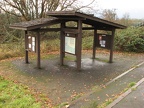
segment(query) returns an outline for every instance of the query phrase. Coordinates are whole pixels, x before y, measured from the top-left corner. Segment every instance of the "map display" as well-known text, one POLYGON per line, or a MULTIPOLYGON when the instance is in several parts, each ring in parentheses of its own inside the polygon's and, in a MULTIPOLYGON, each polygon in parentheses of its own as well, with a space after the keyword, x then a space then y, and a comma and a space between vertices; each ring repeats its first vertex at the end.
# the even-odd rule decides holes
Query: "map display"
POLYGON ((75 54, 75 48, 76 38, 72 37, 67 37, 66 35, 65 40, 65 52, 73 54, 75 54))

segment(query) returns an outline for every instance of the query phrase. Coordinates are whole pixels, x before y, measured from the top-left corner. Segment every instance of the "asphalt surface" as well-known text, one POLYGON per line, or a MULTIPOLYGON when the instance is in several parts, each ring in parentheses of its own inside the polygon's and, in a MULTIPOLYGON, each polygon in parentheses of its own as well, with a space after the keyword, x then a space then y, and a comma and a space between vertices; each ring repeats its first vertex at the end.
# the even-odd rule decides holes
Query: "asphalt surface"
MULTIPOLYGON (((100 90, 95 92, 95 91, 90 93, 90 94, 85 95, 85 97, 80 98, 74 102, 71 103, 69 107, 70 108, 79 108, 83 107, 86 108, 90 108, 90 105, 93 103, 91 102, 104 103, 106 100, 114 98, 116 95, 116 97, 122 94, 120 93, 123 93, 124 89, 126 89, 131 82, 135 82, 135 83, 139 82, 143 77, 144 79, 144 62, 142 62, 140 66, 138 65, 134 68, 133 69, 129 69, 130 71, 126 72, 128 71, 124 72, 127 73, 119 76, 121 77, 116 77, 118 78, 114 80, 107 83, 108 84, 104 87, 100 87, 102 88, 100 90)), ((115 108, 143 108, 144 107, 140 107, 138 103, 140 102, 136 102, 135 105, 136 103, 138 107, 131 107, 131 105, 128 107, 128 105, 127 106, 123 106, 121 107, 121 104, 118 104, 118 106, 112 106, 115 108)), ((144 105, 144 102, 140 103, 144 105)), ((134 98, 137 97, 139 96, 134 96, 134 98)), ((119 103, 125 103, 124 101, 122 102, 119 103)), ((141 89, 142 90, 141 93, 144 89, 141 89)), ((110 106, 107 108, 111 108, 110 106)), ((142 88, 141 85, 139 86, 142 88)), ((136 99, 135 101, 137 101, 136 99)), ((127 104, 129 103, 126 103, 127 104)))
POLYGON ((95 102, 99 104, 103 103, 107 99, 112 98, 117 95, 118 95, 126 88, 129 83, 133 82, 137 82, 144 77, 144 73, 143 70, 144 65, 138 66, 136 66, 144 61, 144 55, 142 54, 139 55, 135 54, 115 54, 114 57, 114 61, 113 63, 109 63, 105 62, 107 61, 109 57, 107 53, 100 53, 96 56, 100 59, 93 60, 91 59, 89 54, 85 54, 87 55, 82 57, 82 69, 80 72, 75 69, 75 61, 71 60, 65 60, 65 66, 61 67, 59 64, 59 57, 54 58, 50 59, 43 59, 41 63, 42 67, 42 69, 38 69, 34 67, 36 67, 36 60, 32 60, 31 59, 30 64, 25 64, 23 58, 12 61, 16 68, 20 70, 17 74, 17 80, 22 83, 34 88, 35 89, 41 92, 48 94, 48 97, 52 100, 55 105, 59 104, 64 103, 66 102, 70 108, 91 108, 90 106, 95 102), (128 72, 122 76, 121 75, 122 74, 133 67, 137 67, 136 68, 129 72, 128 72), (117 76, 121 76, 117 79, 113 81, 117 76), (21 78, 24 77, 23 79, 21 78))
POLYGON ((128 91, 123 94, 112 103, 108 106, 105 108, 143 108, 144 106, 144 79, 141 79, 138 83, 140 82, 141 83, 136 86, 138 87, 133 87, 133 88, 128 90, 128 91))

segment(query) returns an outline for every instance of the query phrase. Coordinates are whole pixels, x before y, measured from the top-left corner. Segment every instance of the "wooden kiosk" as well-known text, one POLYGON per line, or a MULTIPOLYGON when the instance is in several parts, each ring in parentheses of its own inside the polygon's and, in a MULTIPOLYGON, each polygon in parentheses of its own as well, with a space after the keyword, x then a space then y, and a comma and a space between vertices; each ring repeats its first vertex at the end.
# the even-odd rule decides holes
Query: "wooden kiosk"
POLYGON ((81 68, 81 60, 82 40, 82 30, 92 30, 94 31, 93 48, 93 59, 95 59, 96 47, 101 47, 106 48, 110 50, 110 55, 109 62, 111 63, 113 59, 113 46, 115 31, 117 29, 123 29, 127 27, 116 23, 115 23, 105 20, 99 18, 94 16, 83 13, 72 11, 55 11, 53 12, 48 12, 47 15, 52 17, 38 19, 30 21, 25 22, 17 23, 10 25, 10 28, 24 30, 25 32, 25 62, 28 63, 29 63, 28 55, 29 51, 31 51, 36 52, 37 56, 37 67, 40 68, 41 68, 40 48, 40 32, 48 32, 53 31, 57 32, 60 31, 60 64, 63 65, 64 63, 65 52, 66 53, 67 53, 75 55, 77 60, 76 61, 77 70, 80 70, 81 68), (68 27, 67 28, 66 23, 70 21, 78 22, 77 23, 77 27, 68 27), (111 35, 103 34, 99 34, 98 35, 97 30, 102 30, 111 31, 111 35), (45 28, 47 27, 56 24, 60 24, 60 28, 45 28), (36 37, 30 37, 28 33, 29 31, 36 32, 36 37), (83 27, 82 23, 83 24, 87 24, 91 26, 92 27, 83 27))

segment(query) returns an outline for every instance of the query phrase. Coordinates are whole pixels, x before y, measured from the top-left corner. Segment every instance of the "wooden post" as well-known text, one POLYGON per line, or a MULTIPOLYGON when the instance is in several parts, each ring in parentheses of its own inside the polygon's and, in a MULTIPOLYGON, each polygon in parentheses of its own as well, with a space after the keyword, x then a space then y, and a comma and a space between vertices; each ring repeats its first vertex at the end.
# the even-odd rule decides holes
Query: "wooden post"
POLYGON ((112 63, 113 61, 113 47, 114 41, 115 29, 112 29, 112 35, 111 40, 111 44, 110 48, 111 46, 110 50, 110 54, 109 63, 112 63))
POLYGON ((97 31, 98 30, 94 29, 94 33, 93 46, 93 57, 91 58, 95 59, 96 49, 96 41, 97 31))
POLYGON ((64 61, 65 51, 65 38, 64 34, 65 36, 63 29, 65 26, 65 22, 63 23, 61 23, 61 27, 60 40, 60 64, 61 66, 64 65, 64 61))
POLYGON ((82 42, 82 20, 78 20, 78 34, 76 48, 77 48, 76 52, 77 60, 77 70, 81 70, 81 56, 82 42))
POLYGON ((25 63, 29 63, 28 56, 28 31, 25 31, 25 63))
POLYGON ((41 60, 40 55, 40 35, 39 31, 35 32, 37 33, 36 42, 36 48, 37 60, 37 68, 39 68, 40 70, 41 66, 40 60, 41 62, 40 58, 41 60))

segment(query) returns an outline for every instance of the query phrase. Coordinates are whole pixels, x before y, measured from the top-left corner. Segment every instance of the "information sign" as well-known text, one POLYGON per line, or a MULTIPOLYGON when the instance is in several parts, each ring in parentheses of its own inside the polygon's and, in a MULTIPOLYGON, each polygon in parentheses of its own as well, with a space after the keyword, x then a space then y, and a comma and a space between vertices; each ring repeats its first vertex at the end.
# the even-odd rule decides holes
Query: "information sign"
POLYGON ((73 54, 75 54, 75 50, 76 42, 76 38, 75 37, 71 37, 65 36, 65 52, 73 54))

